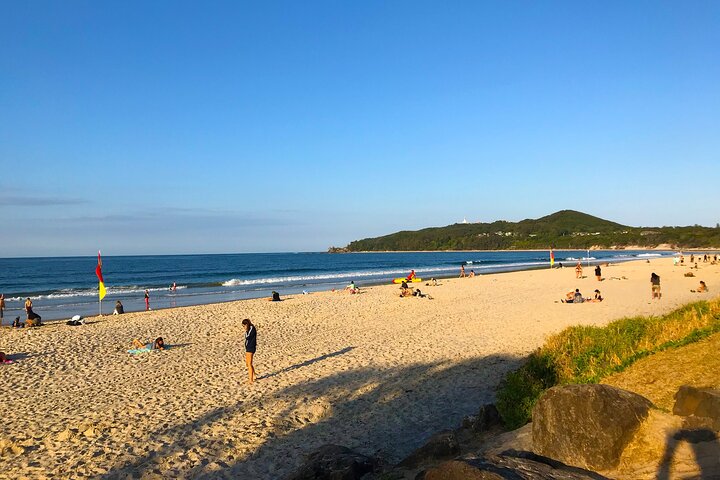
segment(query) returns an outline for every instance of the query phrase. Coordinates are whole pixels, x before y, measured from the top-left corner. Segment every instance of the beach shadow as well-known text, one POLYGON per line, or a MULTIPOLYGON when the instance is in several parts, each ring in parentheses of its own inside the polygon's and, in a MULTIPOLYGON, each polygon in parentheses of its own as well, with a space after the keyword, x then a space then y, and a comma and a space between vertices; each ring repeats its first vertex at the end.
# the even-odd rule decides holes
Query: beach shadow
POLYGON ((669 480, 678 476, 672 474, 671 469, 673 459, 676 450, 681 442, 688 442, 693 451, 697 465, 701 473, 699 478, 720 478, 720 443, 717 433, 712 430, 704 428, 697 429, 682 429, 667 437, 666 442, 666 449, 659 469, 657 475, 657 480, 669 480))
POLYGON ((265 379, 300 368, 308 366, 320 361, 339 356, 352 351, 355 347, 350 346, 345 348, 338 351, 327 354, 299 363, 265 375, 257 377, 257 380, 265 379))
POLYGON ((45 352, 40 353, 36 352, 29 353, 27 352, 18 352, 14 353, 7 353, 7 358, 14 361, 25 360, 33 358, 45 356, 49 355, 49 353, 45 352))
MULTIPOLYGON (((117 465, 100 478, 109 479, 143 476, 162 469, 162 459, 177 456, 194 448, 199 437, 205 437, 209 445, 218 444, 218 448, 207 447, 206 460, 179 474, 183 477, 206 480, 220 478, 281 478, 293 470, 303 461, 305 456, 324 444, 331 443, 347 446, 364 454, 377 456, 394 464, 426 442, 429 437, 440 430, 458 427, 465 416, 477 413, 479 407, 494 400, 494 389, 504 374, 520 365, 523 359, 505 355, 493 355, 459 362, 417 363, 409 366, 379 370, 370 366, 342 371, 315 380, 305 381, 263 395, 257 402, 285 405, 284 409, 273 413, 272 422, 251 416, 252 400, 243 399, 231 405, 224 405, 184 424, 157 429, 150 433, 150 438, 167 437, 179 439, 148 454, 117 465), (231 461, 221 459, 227 448, 219 445, 228 440, 220 434, 218 438, 213 437, 213 426, 219 430, 235 428, 238 420, 250 423, 245 426, 262 435, 263 443, 251 453, 240 453, 231 461), (321 413, 308 420, 313 408, 321 413), (212 462, 212 469, 205 468, 212 462)), ((341 355, 342 350, 323 357, 341 355)), ((320 357, 296 366, 319 361, 320 357)))

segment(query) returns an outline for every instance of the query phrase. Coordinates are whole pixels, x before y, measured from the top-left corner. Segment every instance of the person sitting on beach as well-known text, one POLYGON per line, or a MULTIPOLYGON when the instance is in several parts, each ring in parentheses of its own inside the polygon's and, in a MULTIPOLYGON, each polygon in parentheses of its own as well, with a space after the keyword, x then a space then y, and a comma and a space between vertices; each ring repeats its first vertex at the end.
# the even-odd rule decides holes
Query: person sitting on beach
POLYGON ((354 294, 359 293, 359 288, 357 288, 353 280, 351 282, 346 288, 346 290, 349 290, 349 293, 354 294))
POLYGON ((700 281, 700 283, 699 287, 695 290, 691 290, 691 292, 696 293, 704 293, 709 291, 704 281, 700 281))
POLYGON ((587 301, 590 302, 594 303, 598 303, 603 301, 603 297, 601 296, 601 292, 597 289, 595 289, 593 298, 588 298, 587 301))
POLYGON ((30 327, 35 326, 42 326, 41 320, 41 316, 37 314, 33 311, 33 305, 31 300, 29 297, 26 299, 25 306, 26 313, 27 315, 26 326, 30 327))
POLYGON ((579 260, 575 268, 576 274, 576 278, 582 278, 582 266, 580 262, 579 260))
POLYGON ((20 320, 20 318, 18 315, 13 322, 12 327, 17 328, 22 328, 23 326, 20 320))
POLYGON ((113 315, 117 315, 124 314, 124 308, 120 300, 117 300, 115 306, 115 308, 113 312, 113 315))
POLYGON ((431 286, 437 286, 438 284, 436 279, 435 278, 431 278, 429 283, 426 285, 431 286))
POLYGON ((273 302, 277 301, 281 301, 281 299, 279 293, 275 291, 272 291, 271 298, 270 296, 269 301, 273 301, 273 302))
POLYGON ((157 337, 154 342, 148 342, 144 343, 137 339, 132 339, 132 348, 139 350, 144 350, 148 351, 153 350, 164 350, 165 348, 164 341, 162 337, 157 337))
POLYGON ((469 276, 471 278, 475 276, 475 274, 474 270, 471 270, 469 276))
POLYGON ((579 291, 579 289, 574 290, 576 291, 571 291, 566 294, 566 299, 562 300, 560 300, 564 303, 583 303, 585 300, 582 295, 579 291))

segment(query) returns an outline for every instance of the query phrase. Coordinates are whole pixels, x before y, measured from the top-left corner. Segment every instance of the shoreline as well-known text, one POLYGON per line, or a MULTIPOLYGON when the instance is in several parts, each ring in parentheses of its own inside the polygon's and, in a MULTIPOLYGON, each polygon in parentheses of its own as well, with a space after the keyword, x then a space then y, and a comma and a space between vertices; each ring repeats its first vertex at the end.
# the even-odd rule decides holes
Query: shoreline
POLYGON ((496 384, 549 336, 571 325, 603 325, 625 316, 662 314, 688 302, 715 297, 720 286, 720 267, 704 264, 697 270, 672 265, 671 258, 652 258, 603 266, 603 283, 590 276, 576 280, 574 269, 543 269, 442 280, 437 287, 419 286, 434 298, 399 298, 397 285, 370 286, 357 295, 341 291, 289 296, 279 303, 256 299, 91 318, 86 326, 70 327, 59 323, 36 329, 2 329, 0 348, 16 361, 0 369, 6 392, 1 408, 0 442, 9 441, 23 452, 2 457, 6 478, 25 476, 112 478, 158 471, 173 478, 282 477, 322 443, 338 443, 360 452, 400 460, 439 430, 456 427, 464 416, 475 413, 481 404, 493 402, 496 384), (249 317, 258 328, 257 383, 247 386, 241 319, 249 317), (136 356, 127 354, 131 338, 147 339, 162 335, 170 349, 136 356), (605 302, 569 305, 558 302, 565 292, 578 287, 588 297, 594 288, 601 288, 605 302), (663 300, 650 302, 650 271, 656 271, 662 278, 663 300), (700 279, 707 281, 711 294, 689 293, 700 279), (17 405, 33 405, 33 415, 27 415, 17 405), (695 278, 683 277, 691 270, 695 278))
MULTIPOLYGON (((166 287, 144 286, 141 279, 133 283, 134 292, 123 293, 122 289, 127 287, 119 286, 117 293, 111 286, 105 299, 103 315, 111 314, 115 300, 121 300, 127 312, 145 311, 138 292, 145 288, 151 289, 151 307, 156 311, 183 306, 205 305, 268 297, 272 289, 280 292, 281 296, 296 295, 304 291, 315 292, 342 289, 353 279, 362 288, 390 284, 390 278, 405 275, 409 269, 400 274, 402 267, 383 266, 378 268, 398 271, 392 275, 381 276, 375 271, 358 271, 356 276, 349 271, 339 270, 325 280, 316 281, 312 277, 292 279, 291 284, 273 283, 271 276, 268 282, 254 287, 242 287, 236 288, 221 281, 206 283, 187 283, 179 286, 178 292, 170 294, 166 287), (215 291, 206 291, 209 287, 215 291)), ((30 296, 35 303, 35 309, 47 322, 66 320, 78 314, 84 317, 96 316, 99 307, 96 295, 79 292, 75 295, 67 295, 61 290, 62 295, 56 296, 56 290, 49 293, 15 295, 6 299, 8 319, 19 315, 23 321, 25 317, 22 305, 25 297, 30 296)), ((476 275, 489 275, 514 271, 528 271, 537 269, 550 268, 548 250, 495 250, 491 251, 463 251, 463 253, 548 253, 546 260, 542 261, 538 258, 528 259, 483 259, 474 263, 466 259, 457 259, 457 265, 463 264, 468 271, 477 270, 476 275)), ((607 258, 580 258, 584 266, 606 263, 620 263, 636 260, 644 254, 670 255, 672 251, 634 250, 624 258, 616 258, 618 250, 595 250, 615 255, 607 258)), ((457 277, 456 267, 449 267, 447 262, 438 261, 437 265, 423 265, 419 260, 418 275, 427 280, 431 278, 443 279, 457 277)), ((554 250, 557 257, 573 251, 578 255, 585 255, 586 250, 563 250, 554 250)), ((579 259, 556 258, 555 268, 564 263, 568 266, 579 259)), ((366 254, 379 253, 393 254, 397 252, 361 252, 366 254)), ((445 252, 400 252, 405 253, 449 253, 445 252)), ((282 275, 276 280, 283 281, 282 275)))

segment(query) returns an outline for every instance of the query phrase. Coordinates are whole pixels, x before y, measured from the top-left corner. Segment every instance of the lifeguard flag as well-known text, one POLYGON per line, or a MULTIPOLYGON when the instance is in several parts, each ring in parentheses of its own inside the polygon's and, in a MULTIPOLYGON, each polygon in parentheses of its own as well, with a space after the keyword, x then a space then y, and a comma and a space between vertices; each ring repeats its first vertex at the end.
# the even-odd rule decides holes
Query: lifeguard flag
POLYGON ((552 249, 550 251, 550 261, 551 269, 554 265, 554 253, 552 249))
POLYGON ((98 264, 95 271, 99 281, 99 299, 102 300, 106 295, 106 290, 102 274, 102 263, 100 251, 98 253, 98 264))

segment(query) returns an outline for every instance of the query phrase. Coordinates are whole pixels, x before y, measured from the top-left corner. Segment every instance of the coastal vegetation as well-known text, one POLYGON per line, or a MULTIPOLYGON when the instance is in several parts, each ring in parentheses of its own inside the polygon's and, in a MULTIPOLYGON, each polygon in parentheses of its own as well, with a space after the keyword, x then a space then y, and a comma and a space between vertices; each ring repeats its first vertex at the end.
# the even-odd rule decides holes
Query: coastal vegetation
POLYGON ((572 210, 563 210, 538 219, 527 219, 519 222, 497 221, 490 223, 458 223, 442 227, 427 228, 415 231, 402 231, 384 236, 353 241, 346 248, 331 247, 330 252, 390 251, 493 250, 506 249, 511 250, 556 248, 562 249, 617 248, 635 247, 642 248, 654 248, 660 246, 671 248, 720 248, 720 227, 711 228, 697 225, 684 227, 631 227, 572 210))
POLYGON ((545 345, 532 354, 522 367, 508 374, 499 387, 497 394, 497 407, 507 427, 511 429, 518 428, 529 421, 533 407, 540 396, 545 390, 556 385, 584 383, 595 383, 609 375, 623 370, 641 358, 663 350, 692 343, 720 331, 720 298, 714 300, 691 303, 661 317, 637 317, 625 318, 611 323, 604 327, 584 326, 572 326, 549 338, 545 345))

